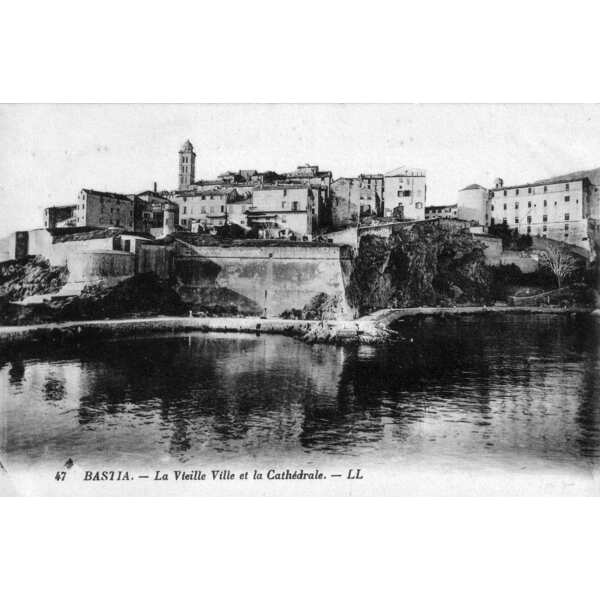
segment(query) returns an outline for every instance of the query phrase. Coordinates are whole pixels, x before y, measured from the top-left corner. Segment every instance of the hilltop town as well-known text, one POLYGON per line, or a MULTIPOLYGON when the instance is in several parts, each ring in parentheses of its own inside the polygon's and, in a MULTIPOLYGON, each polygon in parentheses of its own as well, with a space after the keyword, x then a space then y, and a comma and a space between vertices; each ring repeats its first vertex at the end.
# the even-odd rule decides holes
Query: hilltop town
POLYGON ((600 168, 561 175, 548 179, 508 185, 499 177, 490 188, 474 182, 457 191, 454 204, 428 205, 426 170, 404 166, 385 173, 363 173, 356 176, 334 178, 333 172, 308 163, 286 173, 248 169, 227 171, 210 180, 196 180, 196 151, 188 139, 177 153, 178 188, 160 191, 156 183, 150 189, 134 194, 82 189, 73 203, 45 208, 43 228, 15 232, 0 242, 0 297, 13 306, 56 306, 56 302, 84 298, 93 290, 129 287, 129 312, 134 312, 142 293, 128 280, 153 277, 154 289, 166 288, 154 311, 199 311, 203 314, 227 314, 293 318, 354 317, 372 310, 397 306, 445 305, 505 302, 508 292, 492 293, 499 279, 505 288, 521 284, 527 297, 546 293, 540 258, 549 248, 559 248, 580 261, 579 281, 589 280, 600 236, 600 168), (393 271, 390 258, 405 264, 393 271))

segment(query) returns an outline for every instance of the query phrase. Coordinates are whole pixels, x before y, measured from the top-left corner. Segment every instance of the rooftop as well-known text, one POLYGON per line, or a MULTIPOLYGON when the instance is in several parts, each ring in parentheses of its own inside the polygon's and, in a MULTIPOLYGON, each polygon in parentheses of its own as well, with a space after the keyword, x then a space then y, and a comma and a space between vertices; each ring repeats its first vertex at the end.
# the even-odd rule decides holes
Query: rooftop
POLYGON ((131 197, 126 195, 112 192, 106 192, 90 189, 85 188, 81 190, 89 194, 117 199, 122 200, 131 201, 131 197))
POLYGON ((478 184, 472 184, 470 185, 465 187, 458 191, 476 190, 477 189, 486 190, 488 189, 478 184))
POLYGON ((582 176, 578 173, 575 173, 571 176, 566 175, 553 178, 515 185, 498 187, 490 190, 492 192, 503 190, 532 187, 543 185, 547 185, 563 183, 568 183, 576 181, 590 180, 586 176, 582 176))
POLYGON ((175 239, 192 245, 201 246, 242 247, 335 247, 341 245, 337 244, 316 242, 308 242, 273 239, 238 239, 224 240, 205 234, 196 234, 188 232, 176 232, 167 238, 175 239))
POLYGON ((424 177, 426 174, 423 169, 413 168, 405 166, 401 166, 397 168, 385 173, 384 176, 387 177, 403 176, 414 177, 424 177))

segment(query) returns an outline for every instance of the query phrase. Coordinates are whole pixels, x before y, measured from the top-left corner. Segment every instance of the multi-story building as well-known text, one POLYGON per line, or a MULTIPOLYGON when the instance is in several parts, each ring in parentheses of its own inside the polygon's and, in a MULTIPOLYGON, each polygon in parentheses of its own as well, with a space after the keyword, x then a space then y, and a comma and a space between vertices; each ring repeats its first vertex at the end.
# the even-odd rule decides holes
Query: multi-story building
POLYGON ((458 217, 458 211, 457 204, 449 204, 451 205, 446 205, 426 206, 425 211, 425 219, 427 220, 444 218, 449 219, 458 217))
POLYGON ((411 220, 425 220, 426 188, 426 174, 424 170, 405 167, 400 167, 385 174, 383 188, 384 216, 393 216, 397 208, 396 214, 401 213, 401 218, 411 220))
POLYGON ((86 226, 91 227, 121 227, 130 231, 134 229, 134 201, 133 197, 111 192, 104 192, 88 189, 82 189, 78 196, 78 202, 74 212, 75 226, 80 227, 86 226))
POLYGON ((148 233, 155 237, 159 237, 163 235, 164 231, 165 220, 173 219, 175 224, 179 224, 179 206, 175 203, 157 192, 156 185, 154 190, 148 190, 134 196, 134 231, 144 233, 148 233))
POLYGON ((173 202, 179 206, 179 225, 187 229, 193 229, 198 226, 204 227, 219 226, 225 225, 227 221, 227 206, 228 200, 237 198, 237 191, 225 189, 214 188, 212 189, 191 189, 178 192, 172 196, 173 202))
POLYGON ((45 208, 44 213, 44 227, 47 229, 70 227, 76 226, 76 220, 75 211, 78 205, 64 205, 62 206, 53 206, 45 208))
POLYGON ((486 221, 486 210, 489 193, 488 189, 478 184, 472 184, 460 190, 457 195, 457 214, 458 218, 481 225, 485 225, 486 221))
POLYGON ((588 220, 598 209, 598 195, 587 176, 575 175, 512 186, 505 186, 502 179, 497 179, 494 187, 489 194, 487 216, 487 225, 505 223, 509 228, 517 229, 519 233, 553 239, 589 249, 588 232, 588 220))
POLYGON ((263 186, 253 191, 252 209, 247 212, 247 225, 258 230, 263 237, 280 238, 295 237, 299 239, 311 239, 317 225, 313 191, 311 187, 306 185, 275 185, 271 186, 263 186))
POLYGON ((246 211, 252 210, 253 206, 253 200, 252 195, 242 196, 238 196, 228 199, 226 208, 227 212, 227 222, 230 224, 235 224, 247 229, 249 229, 246 211))
POLYGON ((356 178, 341 177, 332 182, 331 189, 331 217, 332 225, 335 229, 351 225, 357 225, 359 221, 361 196, 361 186, 360 181, 356 178))

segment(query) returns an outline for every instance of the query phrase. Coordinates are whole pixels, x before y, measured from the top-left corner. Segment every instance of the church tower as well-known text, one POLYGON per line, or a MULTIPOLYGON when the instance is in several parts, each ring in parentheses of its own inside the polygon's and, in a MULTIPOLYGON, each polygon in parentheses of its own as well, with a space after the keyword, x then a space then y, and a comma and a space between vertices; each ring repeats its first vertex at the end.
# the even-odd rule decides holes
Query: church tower
POLYGON ((194 151, 193 146, 189 140, 186 140, 179 152, 179 189, 182 190, 189 189, 195 180, 195 163, 196 155, 194 151))

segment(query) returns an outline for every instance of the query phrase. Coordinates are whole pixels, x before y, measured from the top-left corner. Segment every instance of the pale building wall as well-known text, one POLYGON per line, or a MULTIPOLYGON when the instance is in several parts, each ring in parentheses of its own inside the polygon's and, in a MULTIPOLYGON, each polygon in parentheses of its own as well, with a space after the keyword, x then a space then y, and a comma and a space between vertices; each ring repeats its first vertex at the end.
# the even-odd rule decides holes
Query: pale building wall
POLYGON ((397 206, 402 205, 404 218, 414 220, 425 220, 426 186, 426 178, 423 171, 419 171, 407 169, 404 175, 385 175, 384 182, 384 206, 385 216, 392 216, 394 210, 397 206))
POLYGON ((354 313, 347 304, 345 291, 350 272, 351 252, 349 248, 331 245, 299 244, 279 245, 257 243, 253 245, 237 247, 203 246, 191 248, 187 246, 179 247, 175 268, 179 284, 178 291, 184 301, 202 306, 215 303, 221 305, 235 305, 241 313, 271 316, 276 316, 287 310, 303 308, 316 294, 323 293, 339 296, 345 314, 350 316, 354 313))
POLYGON ((179 224, 183 227, 189 228, 193 222, 205 225, 221 225, 225 223, 227 211, 227 200, 229 193, 215 190, 211 193, 202 192, 195 195, 176 196, 172 199, 179 207, 179 224))
POLYGON ((488 203, 487 224, 506 222, 510 228, 517 229, 519 233, 548 238, 589 249, 587 212, 591 210, 588 187, 583 180, 572 181, 542 185, 526 185, 513 188, 493 189, 488 203))
POLYGON ((478 188, 476 189, 470 189, 460 190, 457 195, 457 217, 469 221, 473 221, 482 225, 486 224, 486 212, 488 197, 488 189, 478 188))

